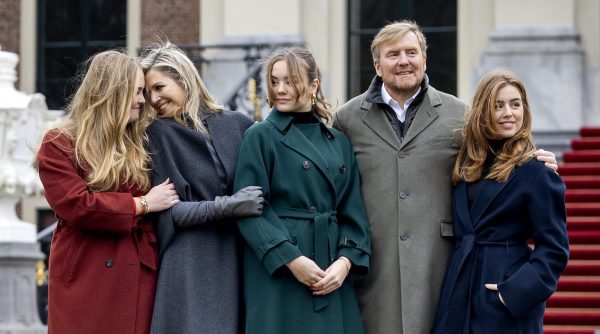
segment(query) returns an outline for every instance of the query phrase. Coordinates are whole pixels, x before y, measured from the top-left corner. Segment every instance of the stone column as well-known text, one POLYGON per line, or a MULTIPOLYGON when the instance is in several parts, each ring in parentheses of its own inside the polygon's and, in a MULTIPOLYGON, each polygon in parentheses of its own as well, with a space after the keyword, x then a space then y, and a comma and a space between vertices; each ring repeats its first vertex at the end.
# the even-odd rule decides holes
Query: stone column
POLYGON ((0 334, 29 334, 46 333, 47 329, 41 322, 39 318, 35 277, 35 267, 38 260, 43 258, 43 254, 39 251, 39 245, 34 243, 12 242, 0 242, 0 287, 0 334))
POLYGON ((0 283, 0 334, 22 334, 46 333, 46 327, 40 322, 37 304, 35 277, 36 262, 45 256, 40 252, 36 237, 36 228, 33 224, 21 221, 16 214, 16 203, 24 196, 36 194, 42 190, 36 171, 30 166, 34 156, 31 148, 36 149, 44 113, 48 110, 41 95, 27 95, 15 90, 17 54, 0 51, 0 283))
POLYGON ((574 28, 564 27, 526 27, 522 28, 496 28, 490 34, 490 42, 488 47, 484 50, 480 68, 475 72, 476 81, 486 72, 495 68, 502 67, 510 69, 525 83, 534 121, 533 126, 534 131, 560 130, 577 131, 582 126, 584 93, 584 53, 579 40, 579 35, 574 28))

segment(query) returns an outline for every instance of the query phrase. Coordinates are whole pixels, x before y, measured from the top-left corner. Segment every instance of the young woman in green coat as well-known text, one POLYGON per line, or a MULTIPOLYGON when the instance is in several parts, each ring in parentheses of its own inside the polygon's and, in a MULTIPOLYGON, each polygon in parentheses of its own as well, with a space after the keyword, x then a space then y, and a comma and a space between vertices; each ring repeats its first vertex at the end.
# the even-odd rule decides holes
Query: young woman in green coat
POLYGON ((301 48, 287 48, 276 52, 266 61, 266 77, 269 103, 273 108, 266 121, 254 125, 248 129, 240 146, 235 183, 236 191, 250 185, 262 186, 265 202, 261 216, 239 219, 238 226, 246 242, 244 261, 244 292, 246 311, 246 333, 363 333, 362 321, 350 273, 364 274, 368 271, 371 243, 367 219, 360 192, 359 172, 350 142, 341 132, 328 128, 322 121, 331 119, 331 112, 320 87, 320 72, 311 53, 301 48))

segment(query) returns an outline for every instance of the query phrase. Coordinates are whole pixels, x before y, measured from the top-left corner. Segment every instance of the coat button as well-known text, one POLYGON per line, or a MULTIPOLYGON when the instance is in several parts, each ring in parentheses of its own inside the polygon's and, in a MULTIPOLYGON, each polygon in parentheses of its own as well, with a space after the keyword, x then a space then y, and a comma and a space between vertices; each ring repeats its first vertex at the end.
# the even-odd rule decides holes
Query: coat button
POLYGON ((345 173, 346 169, 346 166, 343 164, 341 164, 339 168, 340 173, 345 173))
POLYGON ((410 238, 410 235, 408 233, 404 233, 400 235, 400 240, 405 241, 410 238))
POLYGON ((403 151, 399 151, 398 155, 400 159, 401 158, 402 159, 406 157, 408 155, 403 151))
POLYGON ((109 267, 113 267, 114 263, 113 259, 111 258, 107 258, 105 261, 106 266, 109 267))
POLYGON ((303 169, 308 170, 310 167, 310 162, 305 160, 306 161, 303 161, 302 165, 303 169))
POLYGON ((327 132, 326 134, 326 138, 330 140, 332 139, 332 135, 331 134, 327 132))
POLYGON ((402 191, 399 195, 400 198, 402 199, 406 199, 408 197, 409 193, 403 192, 402 191))

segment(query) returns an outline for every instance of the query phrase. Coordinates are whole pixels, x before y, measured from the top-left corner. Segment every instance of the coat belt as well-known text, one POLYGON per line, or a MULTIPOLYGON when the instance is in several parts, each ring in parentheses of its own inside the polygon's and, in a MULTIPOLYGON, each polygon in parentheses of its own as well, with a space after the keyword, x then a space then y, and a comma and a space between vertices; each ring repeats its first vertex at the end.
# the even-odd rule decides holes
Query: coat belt
MULTIPOLYGON (((451 304, 454 309, 458 309, 464 316, 464 320, 461 327, 463 333, 468 333, 470 320, 471 293, 475 272, 475 265, 470 266, 471 272, 467 273, 468 281, 464 280, 460 281, 461 287, 457 287, 459 274, 463 271, 465 262, 470 261, 474 261, 477 257, 473 254, 478 248, 487 247, 511 247, 518 246, 522 247, 525 243, 513 240, 501 241, 495 241, 477 240, 475 235, 469 234, 464 236, 461 240, 456 242, 456 251, 460 257, 459 265, 453 272, 448 275, 449 284, 443 287, 450 291, 450 297, 446 300, 447 304, 443 308, 447 310, 451 304), (457 301, 453 302, 452 294, 459 291, 465 292, 469 291, 468 296, 464 296, 457 301), (462 307, 458 307, 458 304, 463 304, 462 307)), ((448 333, 460 333, 459 328, 445 328, 448 333)))
MULTIPOLYGON (((329 256, 328 256, 330 244, 336 240, 330 240, 329 235, 329 223, 337 223, 337 215, 336 211, 320 212, 281 206, 272 206, 273 209, 279 217, 286 218, 314 220, 314 246, 315 262, 321 269, 325 270, 329 265, 329 256)), ((328 307, 328 296, 313 296, 315 312, 328 307)))
POLYGON ((153 226, 150 222, 143 222, 142 220, 136 229, 134 234, 136 239, 140 261, 144 265, 149 268, 155 271, 158 269, 158 262, 157 251, 156 247, 157 241, 153 226))

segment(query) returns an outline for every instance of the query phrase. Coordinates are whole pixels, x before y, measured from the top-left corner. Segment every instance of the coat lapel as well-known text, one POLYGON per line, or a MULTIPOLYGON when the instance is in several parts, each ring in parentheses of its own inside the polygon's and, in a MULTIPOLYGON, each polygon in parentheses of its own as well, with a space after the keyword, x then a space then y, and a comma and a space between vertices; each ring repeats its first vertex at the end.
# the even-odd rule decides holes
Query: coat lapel
POLYGON ((473 233, 473 226, 472 219, 468 205, 468 201, 467 184, 464 182, 460 182, 457 186, 453 194, 454 198, 453 199, 455 207, 455 214, 458 216, 459 220, 454 222, 456 224, 460 223, 465 230, 473 233))
POLYGON ((513 171, 506 182, 499 182, 492 180, 485 179, 481 182, 485 182, 476 198, 474 199, 471 210, 471 218, 476 226, 491 203, 504 187, 506 187, 512 179, 514 175, 514 171, 513 171))
POLYGON ((210 139, 218 157, 225 168, 228 184, 230 184, 234 181, 231 178, 234 172, 236 160, 235 160, 236 154, 231 154, 230 150, 232 138, 232 136, 236 136, 239 132, 233 123, 224 122, 220 122, 217 114, 204 113, 203 115, 203 119, 206 123, 210 134, 210 139))
POLYGON ((309 159, 321 172, 325 176, 334 192, 336 188, 333 177, 326 161, 319 151, 304 135, 299 129, 292 124, 289 128, 288 132, 283 136, 282 143, 285 145, 309 159))
POLYGON ((405 137, 402 143, 402 146, 405 146, 428 126, 438 117, 438 113, 435 108, 436 106, 441 104, 441 100, 439 96, 435 90, 431 87, 429 87, 427 93, 419 107, 412 122, 409 127, 405 137))
POLYGON ((367 101, 363 98, 361 102, 361 109, 365 109, 367 114, 363 117, 363 121, 374 133, 385 141, 390 145, 396 149, 399 149, 400 145, 400 141, 391 126, 383 111, 376 107, 371 109, 372 103, 367 101))
MULTIPOLYGON (((270 122, 283 134, 282 143, 286 146, 302 155, 311 161, 321 172, 325 176, 335 196, 336 188, 333 176, 325 159, 320 152, 304 135, 298 128, 294 126, 292 116, 285 115, 276 109, 273 109, 267 119, 270 122)), ((321 123, 321 131, 329 131, 325 125, 321 123)), ((335 136, 330 131, 327 136, 335 136)))

